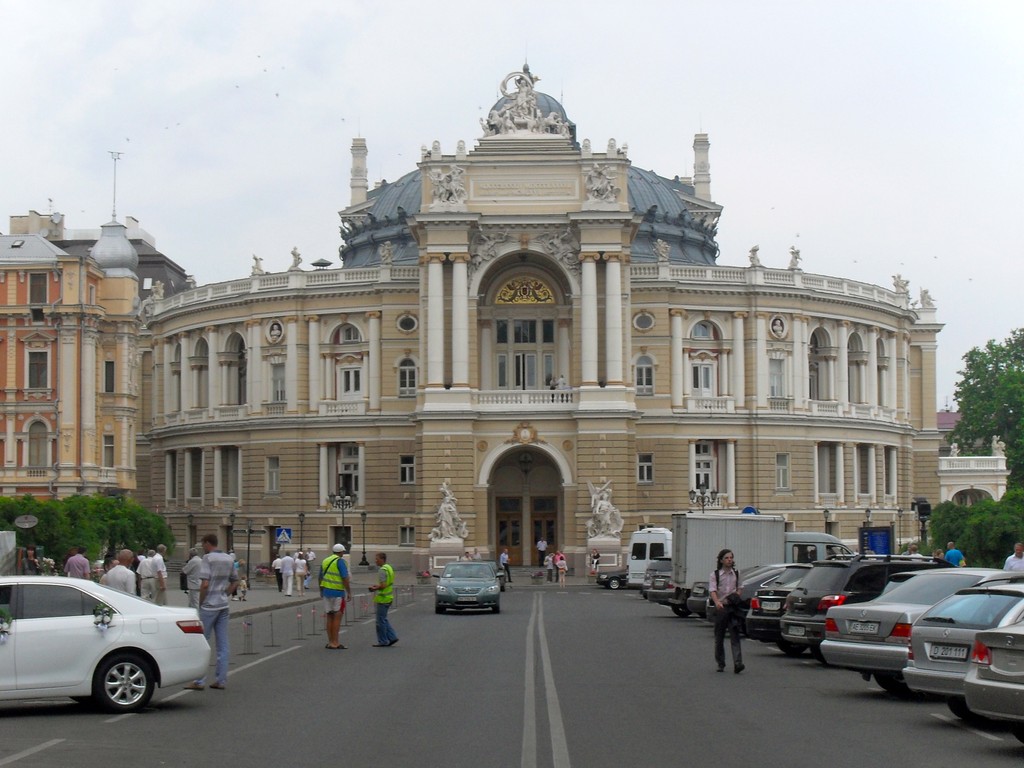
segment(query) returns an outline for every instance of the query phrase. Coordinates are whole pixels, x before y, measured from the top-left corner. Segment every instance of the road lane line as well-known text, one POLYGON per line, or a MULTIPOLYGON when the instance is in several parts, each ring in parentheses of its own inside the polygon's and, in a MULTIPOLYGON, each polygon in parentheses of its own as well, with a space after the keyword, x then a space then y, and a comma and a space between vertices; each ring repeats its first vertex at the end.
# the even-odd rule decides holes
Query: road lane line
POLYGON ((535 593, 527 632, 526 645, 524 689, 524 711, 521 762, 521 768, 536 768, 537 763, 536 744, 536 718, 534 652, 534 636, 539 597, 540 593, 535 593))
POLYGON ((65 739, 54 739, 30 748, 23 751, 0 760, 0 766, 12 764, 26 757, 28 757, 65 741, 65 739))
POLYGON ((544 625, 543 601, 541 598, 539 608, 538 627, 547 706, 551 739, 552 755, 554 768, 570 768, 570 762, 564 726, 557 691, 553 676, 544 625))
POLYGON ((1003 740, 1001 737, 981 731, 967 725, 957 718, 940 713, 931 713, 931 716, 944 722, 952 724, 964 730, 986 739, 993 741, 1002 742, 1003 740))

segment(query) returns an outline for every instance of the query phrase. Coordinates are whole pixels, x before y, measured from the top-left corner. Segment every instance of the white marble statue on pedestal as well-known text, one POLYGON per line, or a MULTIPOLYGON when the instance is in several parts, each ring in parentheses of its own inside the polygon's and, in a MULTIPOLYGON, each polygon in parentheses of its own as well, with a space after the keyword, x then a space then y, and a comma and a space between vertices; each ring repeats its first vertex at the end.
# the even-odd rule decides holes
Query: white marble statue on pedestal
POLYGON ((991 443, 992 456, 997 457, 1005 457, 1005 451, 1006 447, 1004 442, 1001 440, 999 435, 993 435, 991 443))
POLYGON ((439 488, 442 498, 436 513, 436 525, 429 534, 429 539, 434 542, 460 540, 465 539, 468 534, 468 528, 457 512, 457 499, 450 487, 449 481, 445 480, 439 488))
POLYGON ((618 537, 622 531, 623 521, 621 514, 611 501, 611 482, 609 479, 599 488, 588 481, 592 502, 592 516, 587 525, 587 533, 589 538, 608 537, 618 537))

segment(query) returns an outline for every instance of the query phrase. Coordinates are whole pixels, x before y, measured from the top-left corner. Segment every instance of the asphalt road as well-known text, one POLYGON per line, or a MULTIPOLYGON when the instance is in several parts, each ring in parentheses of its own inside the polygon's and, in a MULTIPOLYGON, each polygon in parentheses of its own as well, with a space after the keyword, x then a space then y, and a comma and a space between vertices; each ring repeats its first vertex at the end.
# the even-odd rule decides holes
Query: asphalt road
POLYGON ((1024 748, 1001 724, 967 725, 953 718, 941 701, 895 699, 853 673, 827 668, 809 659, 788 659, 772 647, 745 641, 745 673, 715 673, 710 626, 639 600, 636 593, 579 587, 517 587, 502 595, 502 613, 435 615, 428 589, 391 611, 401 641, 393 648, 375 649, 372 618, 344 627, 345 651, 325 651, 323 633, 315 632, 309 604, 232 620, 232 663, 227 691, 158 690, 150 708, 136 715, 110 716, 67 701, 0 704, 0 766, 218 765, 375 766, 623 767, 642 766, 817 766, 863 768, 887 763, 995 766, 1020 764, 1024 748), (250 621, 250 654, 243 635, 250 621))

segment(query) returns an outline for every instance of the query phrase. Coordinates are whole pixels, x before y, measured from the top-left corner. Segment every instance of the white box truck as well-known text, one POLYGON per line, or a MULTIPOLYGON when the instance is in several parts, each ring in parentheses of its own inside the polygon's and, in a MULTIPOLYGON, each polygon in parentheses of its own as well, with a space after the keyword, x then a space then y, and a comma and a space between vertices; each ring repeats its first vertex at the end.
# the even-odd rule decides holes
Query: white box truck
POLYGON ((673 577, 669 595, 658 595, 652 590, 647 599, 668 604, 678 616, 687 616, 690 612, 685 604, 695 583, 707 581, 716 564, 717 553, 722 549, 732 549, 740 573, 753 566, 789 562, 807 562, 843 554, 852 554, 838 538, 824 533, 787 533, 785 517, 767 515, 679 513, 673 515, 671 547, 673 577))

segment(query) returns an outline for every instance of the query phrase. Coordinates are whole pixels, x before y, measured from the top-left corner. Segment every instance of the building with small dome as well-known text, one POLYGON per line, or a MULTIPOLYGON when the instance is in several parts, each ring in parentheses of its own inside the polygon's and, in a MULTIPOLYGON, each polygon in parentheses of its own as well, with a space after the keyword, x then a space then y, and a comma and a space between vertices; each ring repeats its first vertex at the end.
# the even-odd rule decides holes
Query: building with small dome
POLYGON ((852 540, 870 508, 873 524, 896 521, 916 497, 938 498, 938 434, 935 421, 935 347, 940 327, 932 301, 913 302, 900 275, 887 287, 805 271, 802 254, 720 254, 715 236, 728 221, 711 192, 709 137, 695 135, 693 178, 670 177, 633 166, 625 145, 591 142, 525 68, 506 77, 473 145, 423 145, 418 166, 394 182, 367 183, 368 141, 353 140, 350 203, 341 210, 340 267, 294 251, 292 269, 268 275, 257 262, 239 279, 148 298, 143 309, 143 414, 138 463, 152 507, 161 508, 183 543, 215 529, 239 552, 241 528, 264 533, 250 538, 251 561, 267 560, 274 546, 352 544, 354 554, 384 550, 398 566, 435 567, 464 549, 476 548, 488 558, 507 548, 514 564, 536 562, 535 542, 542 537, 581 570, 589 550, 599 544, 607 566, 619 560, 631 529, 668 523, 678 510, 757 511, 784 515, 797 530, 826 530, 852 540))

